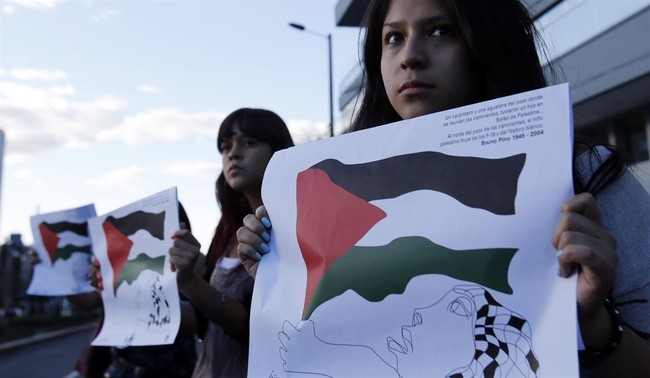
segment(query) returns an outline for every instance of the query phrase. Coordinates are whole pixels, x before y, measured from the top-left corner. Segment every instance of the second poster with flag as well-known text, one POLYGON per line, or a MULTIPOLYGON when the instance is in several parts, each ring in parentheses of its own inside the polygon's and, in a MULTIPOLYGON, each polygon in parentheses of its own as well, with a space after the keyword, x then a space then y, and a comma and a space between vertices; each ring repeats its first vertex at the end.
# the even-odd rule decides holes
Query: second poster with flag
POLYGON ((572 127, 568 85, 564 84, 446 111, 296 147, 276 153, 266 171, 262 195, 273 224, 271 253, 264 257, 257 274, 252 310, 249 376, 287 376, 294 373, 329 376, 416 377, 427 371, 427 376, 577 376, 576 345, 575 280, 559 278, 550 234, 559 218, 561 205, 572 193, 572 127))
POLYGON ((178 290, 175 275, 171 270, 167 252, 173 243, 171 236, 179 227, 177 192, 175 187, 147 197, 103 215, 89 220, 89 228, 93 241, 93 248, 97 259, 100 263, 103 284, 102 297, 104 312, 102 328, 91 344, 96 345, 119 346, 156 345, 173 343, 180 325, 180 307, 178 290))

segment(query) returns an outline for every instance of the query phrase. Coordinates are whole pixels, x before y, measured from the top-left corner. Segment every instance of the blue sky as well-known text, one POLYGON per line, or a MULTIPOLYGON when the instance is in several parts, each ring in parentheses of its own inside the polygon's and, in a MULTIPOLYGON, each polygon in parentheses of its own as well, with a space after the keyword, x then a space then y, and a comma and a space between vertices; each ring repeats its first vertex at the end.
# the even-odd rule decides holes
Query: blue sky
POLYGON ((3 242, 12 233, 20 233, 29 245, 33 240, 29 222, 30 216, 94 203, 99 215, 175 185, 186 208, 198 240, 207 248, 220 214, 212 190, 221 165, 215 145, 216 131, 223 117, 239 107, 260 107, 274 110, 288 123, 296 142, 302 143, 327 135, 329 118, 327 47, 326 39, 290 28, 288 22, 299 22, 315 32, 333 34, 335 124, 342 122, 338 107, 339 84, 357 63, 358 28, 335 28, 335 0, 190 0, 164 1, 0 0, 0 127, 5 134, 0 215, 0 233, 3 242))

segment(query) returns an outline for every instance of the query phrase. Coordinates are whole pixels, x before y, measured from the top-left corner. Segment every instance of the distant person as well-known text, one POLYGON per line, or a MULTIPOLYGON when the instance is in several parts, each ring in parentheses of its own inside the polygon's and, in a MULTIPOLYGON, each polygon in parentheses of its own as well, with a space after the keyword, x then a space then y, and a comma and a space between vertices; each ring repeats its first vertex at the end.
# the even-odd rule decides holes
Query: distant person
POLYGON ((248 360, 249 319, 253 287, 253 279, 241 265, 238 258, 236 232, 241 225, 243 217, 261 205, 261 187, 264 171, 274 152, 294 145, 286 124, 279 116, 269 110, 245 108, 235 111, 226 117, 220 127, 217 138, 217 149, 222 155, 223 169, 216 182, 216 196, 222 214, 205 259, 200 251, 200 244, 187 228, 183 228, 174 234, 175 242, 169 252, 173 270, 177 271, 177 280, 180 291, 195 308, 196 312, 184 312, 182 323, 187 326, 195 326, 202 340, 199 356, 193 377, 246 377, 248 360))

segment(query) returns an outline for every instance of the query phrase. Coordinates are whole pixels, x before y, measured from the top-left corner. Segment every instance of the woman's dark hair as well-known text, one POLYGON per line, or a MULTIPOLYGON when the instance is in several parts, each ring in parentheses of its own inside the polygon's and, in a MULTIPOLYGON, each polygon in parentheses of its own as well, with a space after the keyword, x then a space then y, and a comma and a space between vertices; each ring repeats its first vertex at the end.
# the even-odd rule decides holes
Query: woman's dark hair
MULTIPOLYGON (((470 50, 476 64, 476 69, 481 71, 479 76, 485 79, 480 85, 482 92, 482 101, 547 86, 535 44, 541 40, 525 7, 517 0, 445 0, 455 17, 460 31, 470 50)), ((367 28, 363 49, 364 81, 364 95, 359 109, 353 122, 352 131, 364 129, 400 120, 399 116, 390 104, 384 86, 380 68, 382 49, 382 29, 391 1, 383 0, 372 0, 363 19, 363 25, 367 28)))
POLYGON ((599 144, 598 146, 603 147, 609 151, 610 155, 607 157, 603 157, 601 152, 597 149, 597 145, 590 141, 576 138, 574 145, 574 162, 581 153, 589 153, 589 159, 595 159, 595 163, 598 166, 591 176, 585 181, 576 168, 575 163, 573 169, 573 180, 575 193, 588 192, 595 195, 615 181, 624 173, 629 164, 627 160, 616 146, 599 144))
MULTIPOLYGON (((245 136, 253 138, 259 142, 270 145, 273 152, 293 146, 294 144, 286 124, 278 115, 271 111, 263 109, 241 108, 228 115, 223 121, 220 126, 217 138, 217 149, 222 152, 221 148, 222 142, 232 137, 237 129, 245 136)), ((226 252, 233 235, 242 224, 243 218, 248 214, 253 212, 246 198, 243 194, 232 189, 226 181, 222 171, 216 182, 216 197, 222 213, 206 257, 206 262, 208 269, 208 278, 218 258, 226 252)))
MULTIPOLYGON (((520 0, 444 0, 455 16, 459 29, 473 56, 483 82, 479 84, 483 93, 479 101, 487 100, 545 87, 549 84, 544 74, 537 48, 546 57, 546 49, 529 13, 520 0)), ((381 73, 382 29, 391 1, 387 0, 372 0, 366 11, 362 23, 366 30, 363 48, 363 95, 359 109, 356 113, 351 128, 351 132, 397 121, 401 119, 388 100, 381 73)), ((589 183, 583 183, 574 168, 574 184, 576 192, 588 191, 595 194, 617 179, 627 166, 624 157, 614 149, 609 147, 612 154, 595 173, 589 183)), ((549 64, 548 71, 552 81, 557 81, 555 69, 549 64)), ((593 145, 587 145, 588 149, 594 152, 593 145)))

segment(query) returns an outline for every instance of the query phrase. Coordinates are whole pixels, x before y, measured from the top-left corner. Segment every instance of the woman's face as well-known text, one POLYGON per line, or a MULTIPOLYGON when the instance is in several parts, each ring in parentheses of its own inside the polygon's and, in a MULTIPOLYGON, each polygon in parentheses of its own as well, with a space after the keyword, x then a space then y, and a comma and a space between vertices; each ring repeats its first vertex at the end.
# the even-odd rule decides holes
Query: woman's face
POLYGON ((381 74, 388 98, 395 111, 404 119, 411 118, 476 102, 479 98, 479 86, 478 75, 467 44, 462 36, 454 15, 443 0, 392 0, 383 24, 382 35, 381 74))
POLYGON ((266 167, 273 153, 271 146, 266 143, 262 143, 251 137, 242 134, 237 126, 233 131, 233 135, 229 138, 224 139, 220 147, 222 154, 223 172, 227 183, 232 189, 245 195, 252 195, 256 196, 260 194, 262 180, 266 167))

